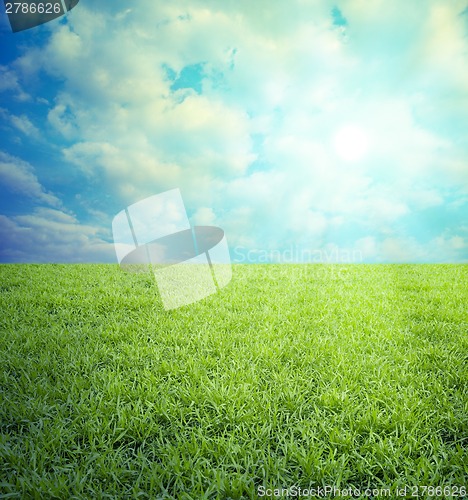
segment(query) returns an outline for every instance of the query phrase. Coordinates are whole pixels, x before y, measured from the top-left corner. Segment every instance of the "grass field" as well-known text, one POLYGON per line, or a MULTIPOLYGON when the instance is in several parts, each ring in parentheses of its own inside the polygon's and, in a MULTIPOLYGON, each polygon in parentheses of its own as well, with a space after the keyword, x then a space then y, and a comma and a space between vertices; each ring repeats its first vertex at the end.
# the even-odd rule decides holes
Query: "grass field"
POLYGON ((117 265, 0 265, 0 496, 11 498, 255 498, 268 488, 325 486, 392 489, 420 485, 456 488, 468 485, 468 265, 234 265, 232 282, 221 292, 195 304, 171 311, 163 311, 152 276, 124 274, 117 265))

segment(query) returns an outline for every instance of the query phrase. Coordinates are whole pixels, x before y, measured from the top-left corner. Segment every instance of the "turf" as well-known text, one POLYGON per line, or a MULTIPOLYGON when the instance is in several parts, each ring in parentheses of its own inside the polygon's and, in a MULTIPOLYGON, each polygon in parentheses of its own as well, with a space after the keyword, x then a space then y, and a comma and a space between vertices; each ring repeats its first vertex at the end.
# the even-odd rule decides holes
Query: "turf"
POLYGON ((391 488, 418 485, 467 487, 468 453, 468 265, 234 265, 232 282, 220 292, 195 304, 171 311, 164 311, 151 275, 123 273, 116 265, 4 265, 0 265, 0 495, 10 498, 257 498, 259 487, 280 488, 317 486, 391 488))

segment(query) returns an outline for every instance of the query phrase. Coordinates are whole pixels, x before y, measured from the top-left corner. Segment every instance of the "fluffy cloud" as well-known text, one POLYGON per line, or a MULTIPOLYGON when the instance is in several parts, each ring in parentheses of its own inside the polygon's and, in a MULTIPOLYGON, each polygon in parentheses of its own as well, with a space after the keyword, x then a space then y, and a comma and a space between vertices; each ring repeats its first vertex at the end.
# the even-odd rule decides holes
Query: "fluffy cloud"
POLYGON ((0 249, 0 259, 4 262, 115 262, 113 245, 104 240, 98 228, 91 226, 80 224, 75 217, 59 210, 39 207, 32 214, 12 217, 0 216, 0 238, 2 242, 0 249))
POLYGON ((32 98, 23 90, 19 82, 19 78, 17 74, 14 70, 9 68, 5 66, 0 65, 0 92, 11 92, 15 98, 19 101, 28 101, 32 98))
POLYGON ((407 237, 389 238, 385 239, 381 242, 378 254, 378 260, 382 261, 401 262, 451 262, 458 261, 467 262, 466 256, 466 252, 468 248, 468 243, 467 239, 461 236, 452 236, 450 237, 440 236, 422 245, 415 238, 407 237))
POLYGON ((110 238, 110 231, 98 225, 81 224, 76 217, 64 210, 62 201, 52 193, 48 192, 39 181, 33 168, 29 163, 0 151, 0 186, 18 196, 27 198, 35 207, 31 213, 11 216, 0 215, 0 261, 9 262, 79 262, 100 261, 111 262, 115 260, 112 243, 107 242, 110 238))
POLYGON ((39 181, 32 166, 28 163, 16 157, 0 151, 0 183, 12 192, 27 196, 38 202, 42 202, 54 207, 59 207, 61 204, 60 200, 54 195, 46 191, 39 181))

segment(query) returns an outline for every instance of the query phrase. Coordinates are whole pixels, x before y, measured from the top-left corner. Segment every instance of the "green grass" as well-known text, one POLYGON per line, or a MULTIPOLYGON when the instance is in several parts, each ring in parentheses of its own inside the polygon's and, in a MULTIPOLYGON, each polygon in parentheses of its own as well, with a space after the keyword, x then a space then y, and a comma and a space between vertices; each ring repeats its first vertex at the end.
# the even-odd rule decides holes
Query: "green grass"
POLYGON ((11 498, 256 498, 259 486, 276 488, 321 486, 391 488, 414 485, 467 485, 468 455, 468 265, 235 265, 231 284, 217 294, 195 304, 171 311, 163 311, 152 276, 124 274, 117 265, 0 265, 0 496, 11 498))

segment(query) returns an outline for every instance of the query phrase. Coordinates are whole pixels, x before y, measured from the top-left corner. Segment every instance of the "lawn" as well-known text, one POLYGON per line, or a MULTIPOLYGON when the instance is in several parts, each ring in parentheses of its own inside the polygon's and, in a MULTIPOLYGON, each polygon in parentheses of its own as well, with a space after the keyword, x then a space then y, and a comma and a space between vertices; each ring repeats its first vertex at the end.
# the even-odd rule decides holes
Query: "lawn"
POLYGON ((279 488, 307 488, 331 485, 338 488, 390 488, 394 499, 396 488, 421 486, 446 487, 457 496, 468 483, 468 265, 233 265, 233 281, 222 291, 192 305, 165 312, 150 274, 124 274, 117 265, 8 265, 0 265, 0 497, 15 498, 256 498, 279 488))

